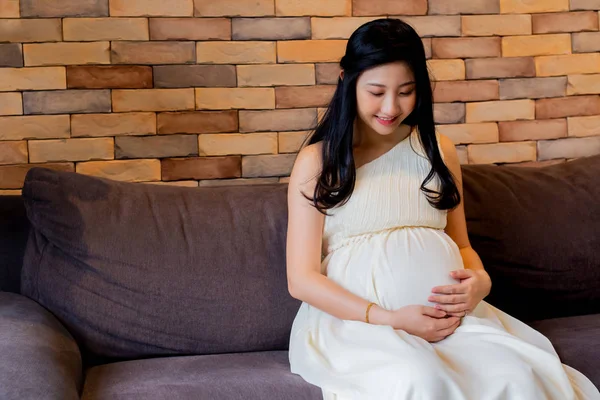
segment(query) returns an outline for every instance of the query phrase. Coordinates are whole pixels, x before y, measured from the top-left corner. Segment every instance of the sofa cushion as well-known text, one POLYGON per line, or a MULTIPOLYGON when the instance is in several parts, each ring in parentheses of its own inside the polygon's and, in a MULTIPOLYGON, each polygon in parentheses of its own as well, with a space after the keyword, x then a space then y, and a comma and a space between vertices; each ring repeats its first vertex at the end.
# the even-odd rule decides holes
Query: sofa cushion
POLYGON ((529 320, 594 313, 600 313, 600 193, 600 155, 540 168, 520 167, 504 167, 477 165, 463 167, 464 201, 469 234, 472 246, 477 251, 492 279, 492 291, 487 300, 504 311, 520 319, 529 320))
POLYGON ((181 357, 165 358, 123 362, 94 367, 88 371, 82 400, 154 400, 161 399, 195 400, 199 399, 240 400, 266 399, 289 400, 322 400, 322 394, 319 388, 307 383, 300 376, 290 373, 287 351, 181 357))
POLYGON ((83 381, 81 354, 73 338, 51 313, 30 299, 19 294, 0 292, 0 400, 25 400, 29 399, 42 400, 78 400, 83 381))
POLYGON ((235 187, 190 188, 119 182, 34 167, 28 174, 22 192, 32 228, 23 266, 22 292, 48 308, 64 323, 86 350, 86 361, 117 357, 127 359, 160 355, 203 354, 287 349, 291 325, 300 303, 288 294, 285 267, 285 244, 287 219, 286 186, 281 184, 235 187))
POLYGON ((531 322, 530 326, 539 331, 550 339, 561 359, 563 363, 578 370, 589 378, 596 386, 600 388, 600 314, 592 314, 592 315, 558 318, 531 322))

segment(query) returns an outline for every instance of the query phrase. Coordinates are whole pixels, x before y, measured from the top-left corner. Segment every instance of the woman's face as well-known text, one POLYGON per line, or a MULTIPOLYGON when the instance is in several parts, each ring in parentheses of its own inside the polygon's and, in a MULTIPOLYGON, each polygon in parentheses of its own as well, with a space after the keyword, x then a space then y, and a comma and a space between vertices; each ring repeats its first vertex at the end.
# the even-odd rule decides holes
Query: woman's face
POLYGON ((416 86, 413 73, 406 63, 400 62, 396 62, 378 66, 364 71, 357 81, 357 105, 360 129, 368 129, 380 135, 388 135, 394 132, 407 116, 413 111, 416 101, 416 86))

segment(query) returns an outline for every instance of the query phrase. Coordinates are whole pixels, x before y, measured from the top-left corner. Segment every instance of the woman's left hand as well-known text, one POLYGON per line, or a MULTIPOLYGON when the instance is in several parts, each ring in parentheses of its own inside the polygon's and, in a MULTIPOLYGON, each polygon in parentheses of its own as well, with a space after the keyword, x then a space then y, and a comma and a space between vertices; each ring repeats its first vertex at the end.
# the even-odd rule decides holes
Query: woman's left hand
POLYGON ((489 293, 491 289, 491 279, 485 270, 460 269, 450 273, 451 277, 460 280, 459 284, 434 287, 432 290, 433 295, 428 298, 429 301, 436 303, 435 308, 446 311, 450 316, 463 317, 473 310, 489 293))

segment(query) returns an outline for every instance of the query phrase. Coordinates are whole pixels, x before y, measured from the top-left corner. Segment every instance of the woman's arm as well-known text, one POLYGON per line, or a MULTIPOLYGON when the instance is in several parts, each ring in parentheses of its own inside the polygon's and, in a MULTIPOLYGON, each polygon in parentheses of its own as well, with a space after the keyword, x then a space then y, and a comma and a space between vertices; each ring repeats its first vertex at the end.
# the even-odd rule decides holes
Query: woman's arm
POLYGON ((465 270, 458 270, 451 273, 451 277, 462 280, 460 284, 432 288, 433 293, 443 294, 439 296, 431 296, 430 301, 440 302, 440 309, 459 314, 463 311, 471 311, 484 298, 488 295, 491 289, 491 279, 485 270, 480 258, 471 246, 468 235, 464 207, 464 200, 461 167, 457 152, 454 143, 444 135, 439 135, 440 141, 446 164, 453 176, 462 200, 457 207, 447 212, 447 223, 445 231, 459 247, 465 270))
MULTIPOLYGON (((311 202, 304 197, 302 193, 312 197, 317 178, 321 168, 321 144, 317 143, 306 147, 300 151, 294 165, 290 178, 288 190, 288 222, 286 252, 288 287, 290 295, 336 317, 345 320, 365 321, 366 311, 369 301, 355 295, 329 279, 321 273, 322 235, 325 217, 315 209, 311 202)), ((369 319, 372 324, 389 325, 389 312, 376 305, 369 310, 369 319)))

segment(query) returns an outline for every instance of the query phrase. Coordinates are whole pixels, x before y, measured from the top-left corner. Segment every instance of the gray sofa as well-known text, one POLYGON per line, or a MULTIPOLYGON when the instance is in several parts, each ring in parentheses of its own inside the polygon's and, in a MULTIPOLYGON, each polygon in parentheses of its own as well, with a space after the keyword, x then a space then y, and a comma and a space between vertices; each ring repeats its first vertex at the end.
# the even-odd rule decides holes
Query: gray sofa
MULTIPOLYGON (((27 176, 22 196, 0 196, 0 399, 80 399, 321 399, 321 391, 289 372, 287 349, 290 327, 300 303, 288 295, 285 272, 286 184, 200 188, 170 187, 118 182, 34 167, 27 176)), ((595 384, 600 386, 600 238, 600 156, 539 169, 485 166, 463 166, 466 211, 471 241, 495 282, 489 302, 531 324, 551 339, 564 362, 586 374, 595 384)))

